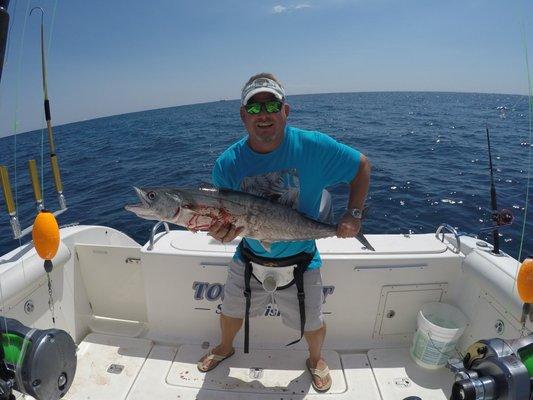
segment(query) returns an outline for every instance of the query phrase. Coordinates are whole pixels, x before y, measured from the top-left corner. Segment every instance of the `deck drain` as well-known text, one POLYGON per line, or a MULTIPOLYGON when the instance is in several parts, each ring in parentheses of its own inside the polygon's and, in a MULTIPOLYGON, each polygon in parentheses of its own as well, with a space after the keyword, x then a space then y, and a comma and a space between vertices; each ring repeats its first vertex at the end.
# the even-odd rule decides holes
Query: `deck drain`
POLYGON ((252 379, 261 379, 263 376, 263 369, 261 368, 250 368, 249 373, 249 377, 252 379))
POLYGON ((498 319, 495 324, 494 327, 496 331, 499 335, 502 335, 504 333, 505 329, 505 324, 502 320, 498 319))
POLYGON ((124 367, 123 365, 116 364, 112 364, 108 367, 107 372, 110 373, 115 374, 119 374, 123 371, 124 367))
POLYGON ((396 386, 403 387, 409 387, 411 383, 409 379, 402 377, 400 378, 398 378, 394 379, 394 383, 396 386))
POLYGON ((34 310, 34 304, 32 300, 28 300, 24 305, 24 309, 26 314, 31 314, 34 310))

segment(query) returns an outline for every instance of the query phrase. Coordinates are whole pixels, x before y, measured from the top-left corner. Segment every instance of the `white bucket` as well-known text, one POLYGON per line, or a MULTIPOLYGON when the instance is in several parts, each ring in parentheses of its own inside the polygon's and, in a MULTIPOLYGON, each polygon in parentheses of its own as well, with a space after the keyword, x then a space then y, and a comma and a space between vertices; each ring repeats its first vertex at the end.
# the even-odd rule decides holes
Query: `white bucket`
POLYGON ((460 310, 455 307, 445 303, 434 302, 423 305, 418 314, 417 321, 418 327, 413 339, 413 343, 410 352, 412 357, 417 364, 425 368, 432 369, 438 369, 445 365, 448 359, 452 354, 460 337, 465 329, 467 322, 467 318, 460 310))

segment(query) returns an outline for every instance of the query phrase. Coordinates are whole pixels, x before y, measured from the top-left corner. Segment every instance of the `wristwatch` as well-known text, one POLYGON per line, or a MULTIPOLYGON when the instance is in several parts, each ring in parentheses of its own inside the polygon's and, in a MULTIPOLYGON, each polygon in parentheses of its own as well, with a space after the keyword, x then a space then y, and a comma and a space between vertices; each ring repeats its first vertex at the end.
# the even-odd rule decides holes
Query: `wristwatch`
POLYGON ((347 214, 348 213, 353 217, 357 219, 361 219, 362 217, 362 210, 357 208, 350 208, 346 209, 347 214))

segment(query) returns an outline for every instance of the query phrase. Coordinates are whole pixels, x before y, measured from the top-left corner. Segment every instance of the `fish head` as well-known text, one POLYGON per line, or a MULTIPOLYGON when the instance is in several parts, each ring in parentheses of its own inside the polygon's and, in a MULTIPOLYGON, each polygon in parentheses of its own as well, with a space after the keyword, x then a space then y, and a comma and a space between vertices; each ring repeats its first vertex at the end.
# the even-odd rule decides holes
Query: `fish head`
POLYGON ((176 220, 181 210, 184 200, 179 191, 162 188, 134 188, 141 203, 125 205, 125 209, 134 213, 138 216, 145 219, 172 222, 176 220))

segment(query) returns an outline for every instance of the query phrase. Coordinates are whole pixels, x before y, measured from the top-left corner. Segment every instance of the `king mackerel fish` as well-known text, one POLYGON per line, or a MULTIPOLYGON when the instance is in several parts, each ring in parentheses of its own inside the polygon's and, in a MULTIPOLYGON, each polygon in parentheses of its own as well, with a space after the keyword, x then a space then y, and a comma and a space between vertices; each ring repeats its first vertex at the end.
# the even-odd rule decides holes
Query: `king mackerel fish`
MULTIPOLYGON (((192 231, 208 231, 213 224, 218 221, 244 228, 241 236, 258 240, 268 252, 270 244, 275 242, 311 240, 336 236, 337 226, 317 221, 307 217, 287 206, 251 194, 224 189, 208 188, 135 188, 141 203, 132 205, 126 205, 125 209, 144 219, 164 221, 184 227, 192 231)), ((375 251, 361 232, 356 237, 366 249, 375 251)))

